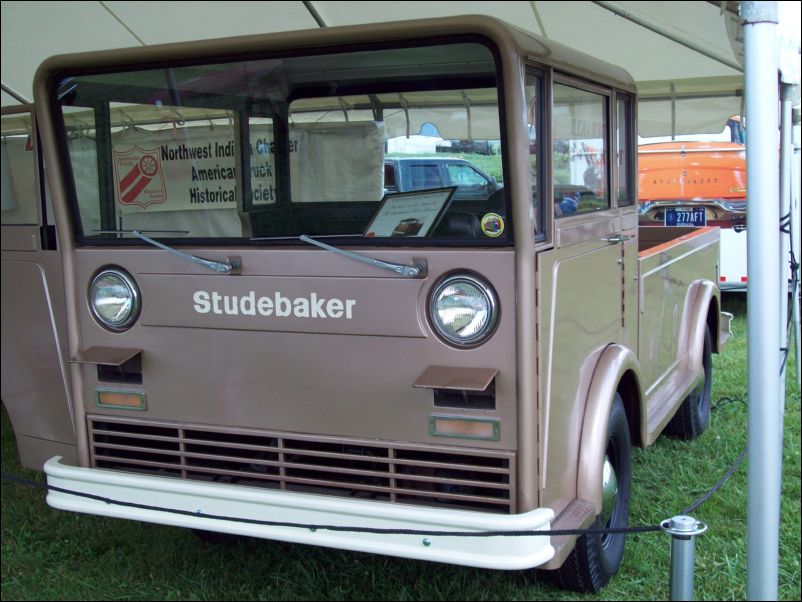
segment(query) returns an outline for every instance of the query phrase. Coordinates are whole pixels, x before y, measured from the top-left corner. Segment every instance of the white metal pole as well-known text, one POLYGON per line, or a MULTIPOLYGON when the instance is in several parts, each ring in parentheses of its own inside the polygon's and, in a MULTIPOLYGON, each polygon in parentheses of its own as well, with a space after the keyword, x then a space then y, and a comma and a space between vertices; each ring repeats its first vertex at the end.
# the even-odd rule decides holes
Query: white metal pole
MULTIPOLYGON (((794 86, 781 82, 780 89, 780 216, 788 233, 781 232, 779 261, 780 275, 780 346, 781 350, 787 349, 789 345, 788 334, 788 281, 790 261, 791 179, 791 159, 793 151, 792 134, 792 105, 794 86)), ((782 369, 780 373, 780 389, 781 413, 784 415, 787 366, 787 362, 782 362, 782 369)), ((782 351, 781 356, 785 357, 788 352, 782 351)))
POLYGON ((707 531, 707 525, 689 516, 679 515, 661 523, 661 529, 672 536, 671 549, 671 563, 669 597, 670 601, 688 601, 693 600, 695 563, 695 537, 707 531))
POLYGON ((740 4, 745 46, 745 100, 747 135, 747 212, 749 223, 747 255, 748 275, 748 443, 747 598, 751 600, 776 600, 778 589, 779 518, 782 451, 782 418, 778 375, 780 370, 780 341, 777 314, 779 310, 779 271, 776 267, 779 253, 779 239, 778 72, 778 52, 776 38, 778 19, 778 2, 745 1, 740 4))
MULTIPOLYGON (((791 164, 792 177, 791 182, 791 220, 790 224, 791 238, 791 246, 796 263, 802 262, 802 253, 800 249, 800 228, 802 224, 802 216, 800 210, 800 141, 799 136, 800 112, 797 108, 793 113, 792 123, 793 137, 793 154, 791 164)), ((802 385, 802 350, 800 344, 800 283, 796 280, 796 286, 792 291, 791 299, 795 354, 796 380, 798 386, 802 385)))

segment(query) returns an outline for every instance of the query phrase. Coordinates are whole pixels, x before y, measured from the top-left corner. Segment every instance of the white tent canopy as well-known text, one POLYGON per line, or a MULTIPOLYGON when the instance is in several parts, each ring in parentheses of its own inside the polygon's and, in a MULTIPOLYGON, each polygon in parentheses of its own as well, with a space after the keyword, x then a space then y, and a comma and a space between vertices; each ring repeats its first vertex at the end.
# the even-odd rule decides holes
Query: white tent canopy
POLYGON ((740 43, 735 40, 738 31, 737 2, 686 2, 679 5, 669 2, 433 2, 308 2, 294 1, 260 2, 138 2, 113 0, 104 2, 2 2, 2 106, 19 104, 19 99, 32 100, 32 78, 37 66, 47 57, 57 54, 289 30, 345 25, 461 14, 488 14, 625 68, 649 92, 645 99, 655 101, 653 110, 644 108, 644 135, 671 134, 671 96, 690 90, 697 94, 708 83, 715 83, 715 91, 725 95, 713 111, 710 103, 702 103, 692 119, 675 122, 676 133, 721 132, 728 116, 739 112, 743 79, 738 67, 742 59, 740 43), (674 40, 684 41, 705 55, 674 40))
POLYGON ((741 112, 743 85, 743 52, 737 2, 553 2, 549 1, 453 2, 408 1, 404 2, 279 1, 265 2, 151 2, 110 0, 102 2, 2 1, 2 106, 32 100, 32 78, 37 67, 45 58, 57 54, 313 28, 464 14, 487 14, 625 68, 633 76, 642 95, 640 130, 641 136, 721 132, 728 117, 741 112))

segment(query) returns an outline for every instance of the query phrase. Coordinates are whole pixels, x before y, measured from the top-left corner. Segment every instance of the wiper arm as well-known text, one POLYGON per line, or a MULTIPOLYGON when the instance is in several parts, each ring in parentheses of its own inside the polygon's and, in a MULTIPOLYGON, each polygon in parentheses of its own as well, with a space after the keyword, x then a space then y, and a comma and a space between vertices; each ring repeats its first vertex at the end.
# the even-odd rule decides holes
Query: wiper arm
POLYGON ((419 261, 414 265, 406 265, 383 261, 341 249, 314 239, 306 235, 302 235, 298 238, 302 241, 346 257, 380 268, 394 272, 404 277, 413 278, 423 278, 426 274, 426 267, 425 262, 419 261))
MULTIPOLYGON (((92 231, 95 234, 133 234, 136 230, 124 229, 96 229, 92 231)), ((148 232, 164 234, 176 234, 189 235, 189 230, 162 230, 148 229, 146 230, 138 230, 138 232, 148 232)))
POLYGON ((178 256, 204 266, 218 273, 230 274, 234 270, 234 266, 230 263, 214 261, 201 258, 188 253, 182 252, 167 246, 149 237, 144 235, 139 230, 134 230, 130 232, 138 238, 152 245, 178 256))

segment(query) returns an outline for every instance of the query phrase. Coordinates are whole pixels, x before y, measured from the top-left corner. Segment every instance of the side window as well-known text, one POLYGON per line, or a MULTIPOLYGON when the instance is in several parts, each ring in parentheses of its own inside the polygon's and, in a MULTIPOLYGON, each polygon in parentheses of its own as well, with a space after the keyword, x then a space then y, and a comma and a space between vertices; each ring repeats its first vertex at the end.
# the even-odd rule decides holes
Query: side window
POLYGON ((435 164, 423 164, 419 165, 410 165, 409 172, 410 180, 409 185, 409 189, 414 190, 419 189, 436 188, 442 186, 443 182, 440 173, 439 165, 435 164))
POLYGON ((555 84, 553 94, 553 157, 554 211, 556 217, 610 208, 608 174, 607 111, 607 98, 603 95, 562 84, 555 84))
POLYGON ((2 168, 1 221, 2 225, 37 225, 39 221, 39 199, 37 193, 37 179, 35 155, 32 140, 32 121, 30 113, 15 113, 2 116, 2 168))
POLYGON ((461 164, 450 164, 447 166, 450 182, 455 185, 462 186, 482 186, 488 184, 489 180, 469 165, 461 164))
POLYGON ((616 101, 616 127, 615 131, 616 145, 616 195, 618 206, 632 205, 634 201, 632 189, 632 162, 633 154, 632 150, 631 113, 632 102, 630 97, 619 95, 616 101))
POLYGON ((542 78, 535 73, 526 72, 525 92, 527 111, 527 127, 531 188, 531 193, 535 222, 535 236, 541 238, 545 237, 545 227, 543 221, 545 213, 542 206, 543 198, 539 190, 540 180, 538 176, 538 157, 541 152, 541 142, 539 136, 541 108, 542 78))

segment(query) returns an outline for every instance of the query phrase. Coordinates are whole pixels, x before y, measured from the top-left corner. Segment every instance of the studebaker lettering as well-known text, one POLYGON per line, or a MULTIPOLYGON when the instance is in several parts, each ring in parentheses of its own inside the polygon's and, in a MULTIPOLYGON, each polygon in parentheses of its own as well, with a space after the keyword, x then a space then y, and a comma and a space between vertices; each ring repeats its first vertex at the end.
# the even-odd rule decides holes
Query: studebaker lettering
POLYGON ((194 292, 193 299, 193 310, 199 314, 236 315, 288 317, 324 319, 352 319, 356 300, 318 297, 317 293, 312 292, 309 297, 288 298, 277 291, 272 297, 266 296, 257 297, 254 291, 240 297, 236 295, 222 295, 216 291, 208 292, 203 290, 194 292))

